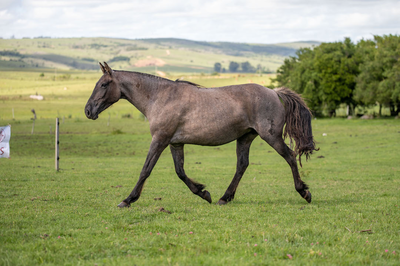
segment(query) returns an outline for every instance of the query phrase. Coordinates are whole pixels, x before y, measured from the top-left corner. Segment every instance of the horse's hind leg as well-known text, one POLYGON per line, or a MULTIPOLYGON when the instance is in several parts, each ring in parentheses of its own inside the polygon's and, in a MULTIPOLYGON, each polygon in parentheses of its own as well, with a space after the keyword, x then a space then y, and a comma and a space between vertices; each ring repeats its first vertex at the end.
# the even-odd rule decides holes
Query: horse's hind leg
POLYGON ((265 137, 260 135, 260 137, 266 141, 270 145, 285 159, 291 168, 294 180, 295 188, 298 193, 309 203, 311 202, 311 194, 308 190, 308 186, 301 180, 299 173, 295 155, 293 151, 287 146, 280 135, 268 135, 265 137))
POLYGON ((202 190, 206 187, 204 185, 196 182, 191 179, 186 175, 183 167, 184 165, 184 154, 183 145, 170 145, 170 148, 174 162, 175 168, 175 170, 178 176, 188 187, 193 193, 199 196, 210 203, 212 202, 211 196, 209 192, 206 190, 202 190))
POLYGON ((253 140, 259 135, 254 132, 252 132, 240 137, 237 141, 237 145, 236 149, 237 157, 237 165, 236 172, 232 181, 225 193, 220 199, 217 204, 219 205, 223 205, 234 199, 235 193, 241 179, 249 164, 249 154, 250 146, 253 140))

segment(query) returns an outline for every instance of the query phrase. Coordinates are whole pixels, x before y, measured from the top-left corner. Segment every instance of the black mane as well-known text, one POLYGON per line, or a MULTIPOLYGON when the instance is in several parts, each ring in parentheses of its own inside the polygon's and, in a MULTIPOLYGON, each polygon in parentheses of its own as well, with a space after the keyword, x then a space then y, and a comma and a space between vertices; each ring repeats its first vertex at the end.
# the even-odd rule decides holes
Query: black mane
POLYGON ((160 80, 169 81, 167 82, 183 83, 187 84, 200 88, 204 88, 204 86, 188 81, 184 80, 180 80, 179 78, 174 81, 166 78, 161 77, 146 73, 139 72, 133 71, 118 70, 114 70, 112 71, 121 72, 128 72, 133 73, 144 76, 160 80))
POLYGON ((204 88, 204 86, 188 81, 184 80, 176 79, 175 82, 182 83, 184 83, 195 86, 199 88, 204 88))

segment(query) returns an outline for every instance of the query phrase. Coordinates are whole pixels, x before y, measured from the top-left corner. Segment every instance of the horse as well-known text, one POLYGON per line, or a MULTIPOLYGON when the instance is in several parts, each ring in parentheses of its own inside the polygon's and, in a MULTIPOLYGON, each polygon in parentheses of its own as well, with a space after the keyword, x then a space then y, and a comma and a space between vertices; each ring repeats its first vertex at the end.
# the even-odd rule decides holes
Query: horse
POLYGON ((310 204, 312 197, 307 185, 300 178, 296 159, 298 155, 301 168, 301 156, 305 155, 307 160, 313 152, 318 150, 315 145, 311 126, 312 114, 300 95, 287 88, 278 88, 273 90, 260 85, 254 84, 235 85, 215 88, 205 88, 192 82, 180 80, 171 80, 143 73, 127 71, 113 70, 105 63, 99 64, 103 74, 96 84, 94 89, 85 107, 85 113, 88 119, 96 120, 101 112, 121 99, 125 99, 137 108, 148 119, 152 138, 149 150, 138 180, 130 195, 120 203, 118 207, 128 207, 139 199, 145 182, 163 151, 169 146, 173 158, 176 174, 187 186, 191 192, 212 204, 211 196, 204 185, 193 180, 186 175, 184 168, 184 144, 190 144, 208 146, 216 146, 225 144, 236 140, 236 151, 237 159, 236 172, 228 188, 216 204, 221 205, 226 204, 234 199, 236 190, 243 175, 249 164, 249 150, 253 140, 259 136, 272 147, 284 158, 291 168, 296 191, 310 204), (287 136, 296 143, 292 151, 284 141, 287 136))

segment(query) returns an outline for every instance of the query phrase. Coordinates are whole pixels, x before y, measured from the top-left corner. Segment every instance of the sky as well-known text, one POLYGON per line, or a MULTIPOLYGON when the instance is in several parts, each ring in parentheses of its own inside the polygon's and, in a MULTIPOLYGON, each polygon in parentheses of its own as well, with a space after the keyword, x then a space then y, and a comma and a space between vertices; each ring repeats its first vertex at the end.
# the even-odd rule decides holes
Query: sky
POLYGON ((400 0, 277 0, 158 0, 0 0, 0 38, 16 38, 45 36, 54 38, 65 37, 106 37, 131 39, 154 38, 179 38, 199 41, 257 43, 265 44, 302 41, 313 41, 330 42, 341 41, 348 36, 354 42, 364 39, 370 39, 375 35, 400 34, 400 0))

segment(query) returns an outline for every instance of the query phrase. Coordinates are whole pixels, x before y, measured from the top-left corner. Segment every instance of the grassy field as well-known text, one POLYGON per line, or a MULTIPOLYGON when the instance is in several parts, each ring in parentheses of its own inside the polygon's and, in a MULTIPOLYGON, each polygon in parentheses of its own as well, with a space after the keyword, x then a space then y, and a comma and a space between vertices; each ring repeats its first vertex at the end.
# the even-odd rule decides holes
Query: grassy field
MULTIPOLYGON (((308 183, 313 194, 313 202, 309 205, 295 191, 289 166, 272 148, 258 138, 253 143, 250 155, 250 165, 242 180, 234 201, 225 206, 211 205, 191 193, 176 175, 169 149, 164 152, 147 182, 140 199, 128 209, 119 209, 115 206, 129 194, 136 182, 151 140, 148 124, 136 109, 122 101, 103 113, 97 121, 90 121, 84 118, 83 108, 100 74, 96 72, 45 72, 43 78, 40 72, 0 72, 0 125, 12 124, 11 159, 0 159, 0 265, 292 265, 398 265, 400 261, 400 163, 400 121, 395 119, 354 120, 340 119, 313 119, 313 131, 320 150, 300 170, 303 180, 308 183), (60 172, 54 170, 54 125, 56 116, 60 116, 60 172), (38 118, 32 135, 31 108, 36 110, 38 118), (44 96, 44 101, 29 100, 29 95, 37 92, 44 96), (170 212, 161 212, 160 207, 170 212)), ((185 146, 185 170, 190 177, 205 184, 215 203, 223 195, 233 176, 236 164, 235 143, 219 147, 185 146)), ((197 76, 185 76, 189 80, 208 86, 249 82, 270 83, 267 76, 236 76, 219 77, 197 76)))

